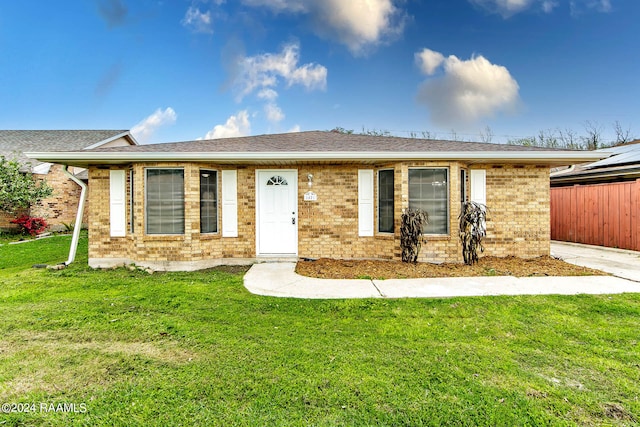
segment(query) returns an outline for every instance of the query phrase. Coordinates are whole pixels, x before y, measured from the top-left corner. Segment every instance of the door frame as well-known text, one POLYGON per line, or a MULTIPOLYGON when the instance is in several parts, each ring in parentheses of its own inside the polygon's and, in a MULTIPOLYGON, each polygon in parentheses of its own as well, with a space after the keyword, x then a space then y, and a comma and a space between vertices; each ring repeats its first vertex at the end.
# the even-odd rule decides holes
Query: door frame
POLYGON ((298 169, 255 169, 255 193, 256 229, 256 256, 271 256, 275 257, 284 256, 298 256, 299 235, 298 226, 299 223, 298 218, 299 205, 298 196, 298 169), (289 172, 294 173, 295 177, 293 184, 294 197, 295 201, 295 212, 294 216, 296 223, 294 236, 295 242, 295 252, 291 253, 273 254, 275 253, 262 253, 260 247, 260 223, 261 216, 260 197, 261 185, 260 178, 262 173, 281 173, 284 172, 289 172))

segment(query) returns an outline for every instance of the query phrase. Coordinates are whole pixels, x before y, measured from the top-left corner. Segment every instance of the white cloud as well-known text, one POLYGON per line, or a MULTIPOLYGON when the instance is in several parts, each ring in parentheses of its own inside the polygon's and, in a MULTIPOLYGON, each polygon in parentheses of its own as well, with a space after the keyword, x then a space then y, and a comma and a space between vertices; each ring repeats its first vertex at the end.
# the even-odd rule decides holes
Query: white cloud
POLYGON ((276 12, 288 12, 292 13, 303 12, 307 12, 306 3, 309 3, 305 0, 243 0, 243 4, 250 6, 257 7, 266 7, 276 12))
POLYGON ((542 8, 545 13, 551 13, 555 7, 556 8, 558 5, 558 3, 556 1, 550 0, 544 0, 542 4, 542 8))
MULTIPOLYGON (((516 14, 532 8, 538 8, 545 13, 550 13, 559 6, 559 0, 467 0, 471 3, 493 13, 499 14, 506 19, 516 14)), ((570 8, 570 12, 572 16, 578 15, 587 11, 594 11, 606 13, 612 10, 611 0, 570 0, 569 4, 570 8)))
POLYGON ((398 35, 403 31, 406 15, 393 3, 399 0, 250 0, 244 0, 244 4, 251 6, 259 6, 266 7, 277 13, 305 14, 310 18, 314 31, 322 37, 334 40, 346 46, 353 54, 358 55, 366 52, 368 48, 379 44, 387 39, 398 35))
POLYGON ((420 86, 417 98, 420 103, 425 105, 429 110, 434 123, 441 126, 461 126, 471 124, 481 119, 494 116, 498 112, 515 110, 519 101, 519 85, 504 66, 493 64, 482 56, 475 56, 468 60, 461 60, 452 55, 448 57, 442 62, 444 70, 444 76, 428 79, 420 86))
POLYGON ((223 125, 217 125, 205 135, 204 139, 213 139, 246 136, 251 133, 250 123, 247 110, 243 110, 234 115, 230 116, 223 125))
POLYGON ((279 106, 273 102, 268 102, 270 103, 265 104, 264 109, 268 122, 269 121, 273 123, 277 123, 283 120, 285 116, 283 112, 279 106))
POLYGON ((609 0, 570 0, 570 7, 571 15, 574 16, 590 11, 594 11, 598 12, 605 13, 611 12, 612 8, 611 1, 609 0))
POLYGON ((178 116, 170 106, 163 111, 159 108, 152 114, 135 125, 131 129, 131 133, 138 142, 143 143, 147 143, 157 130, 159 128, 166 125, 171 125, 175 123, 178 116))
POLYGON ((286 132, 288 133, 297 133, 301 131, 301 130, 300 126, 296 124, 297 125, 295 125, 286 132))
POLYGON ((469 0, 471 3, 481 7, 493 13, 499 14, 506 18, 523 11, 531 6, 536 0, 469 0))
POLYGON ((357 55, 366 52, 367 48, 379 44, 387 37, 392 37, 401 33, 404 27, 404 17, 394 5, 392 0, 318 0, 313 2, 314 6, 313 20, 317 31, 321 36, 334 39, 347 46, 352 53, 357 55))
POLYGON ((444 62, 445 58, 441 53, 425 48, 420 52, 419 52, 414 55, 416 62, 420 68, 422 72, 428 75, 433 75, 438 67, 444 62))
POLYGON ((264 90, 276 87, 281 80, 289 87, 295 85, 300 85, 309 90, 326 90, 327 69, 322 65, 310 63, 298 66, 299 56, 299 44, 289 44, 283 47, 282 52, 277 54, 269 53, 248 57, 240 57, 238 65, 238 74, 235 78, 234 82, 239 92, 237 97, 239 102, 247 95, 260 88, 262 96, 272 96, 275 91, 269 92, 264 90))
POLYGON ((278 97, 278 93, 275 90, 268 88, 264 89, 262 89, 257 95, 258 98, 261 99, 272 101, 276 99, 278 97))
POLYGON ((199 8, 191 6, 187 11, 184 17, 181 22, 182 25, 191 28, 194 32, 201 33, 213 33, 212 25, 211 12, 202 13, 199 8))

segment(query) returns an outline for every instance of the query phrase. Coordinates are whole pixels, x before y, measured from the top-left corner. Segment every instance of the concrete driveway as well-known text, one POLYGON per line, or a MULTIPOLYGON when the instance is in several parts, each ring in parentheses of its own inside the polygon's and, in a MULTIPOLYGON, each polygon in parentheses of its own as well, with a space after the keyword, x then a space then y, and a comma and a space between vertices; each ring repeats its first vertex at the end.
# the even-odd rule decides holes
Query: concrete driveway
POLYGON ((245 287, 254 294, 285 297, 304 298, 403 298, 420 297, 425 298, 467 296, 560 294, 568 295, 581 294, 608 294, 632 292, 640 294, 640 252, 636 252, 557 242, 553 242, 551 248, 552 254, 570 263, 603 270, 614 276, 542 277, 532 277, 520 278, 507 276, 499 277, 439 278, 372 280, 339 280, 310 278, 295 274, 295 263, 289 262, 256 264, 245 274, 244 281, 245 287))
POLYGON ((557 256, 569 263, 581 266, 597 269, 611 274, 615 276, 638 282, 640 282, 640 252, 572 243, 553 241, 551 245, 551 251, 552 255, 557 256))

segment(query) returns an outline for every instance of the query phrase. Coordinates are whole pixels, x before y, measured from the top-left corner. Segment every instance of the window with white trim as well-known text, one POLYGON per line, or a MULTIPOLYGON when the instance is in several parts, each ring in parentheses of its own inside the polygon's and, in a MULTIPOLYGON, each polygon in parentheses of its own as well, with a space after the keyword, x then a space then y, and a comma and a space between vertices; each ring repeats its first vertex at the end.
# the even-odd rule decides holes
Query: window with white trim
POLYGON ((422 169, 409 169, 409 208, 419 208, 427 212, 429 216, 429 222, 424 229, 424 234, 448 234, 449 226, 449 206, 448 175, 448 168, 426 168, 422 169))
POLYGON ((154 169, 145 169, 146 175, 145 191, 146 197, 146 234, 184 234, 185 227, 184 204, 184 169, 154 169))
POLYGON ((200 233, 214 233, 218 232, 218 186, 217 171, 209 170, 200 170, 200 233))
POLYGON ((378 173, 378 232, 385 233, 394 233, 394 169, 388 170, 380 170, 378 173))

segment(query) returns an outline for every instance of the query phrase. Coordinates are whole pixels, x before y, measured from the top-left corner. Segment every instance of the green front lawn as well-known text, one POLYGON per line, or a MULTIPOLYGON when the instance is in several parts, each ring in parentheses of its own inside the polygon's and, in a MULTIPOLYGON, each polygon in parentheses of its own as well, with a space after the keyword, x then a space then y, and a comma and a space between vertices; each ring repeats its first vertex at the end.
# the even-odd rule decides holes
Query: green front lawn
POLYGON ((66 260, 70 236, 60 236, 31 243, 0 246, 0 403, 35 404, 36 412, 0 414, 0 427, 26 425, 158 425, 223 425, 394 425, 629 425, 640 421, 640 295, 491 297, 419 300, 300 300, 253 296, 242 285, 242 274, 223 269, 203 272, 154 274, 126 270, 94 271, 86 266, 86 236, 82 240, 77 264, 60 272, 30 268, 35 263, 57 263, 66 260))

